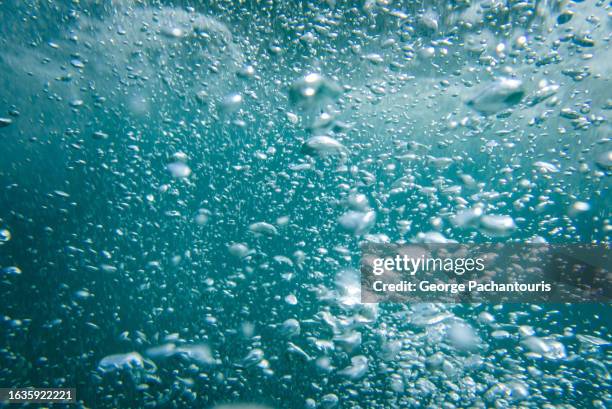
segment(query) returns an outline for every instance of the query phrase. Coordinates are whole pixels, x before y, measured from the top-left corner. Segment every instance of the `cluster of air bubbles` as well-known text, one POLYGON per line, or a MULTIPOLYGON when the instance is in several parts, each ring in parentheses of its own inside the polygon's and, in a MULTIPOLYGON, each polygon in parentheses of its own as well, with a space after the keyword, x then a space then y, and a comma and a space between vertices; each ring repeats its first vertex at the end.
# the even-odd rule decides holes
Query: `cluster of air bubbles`
MULTIPOLYGON (((348 5, 341 2, 213 2, 188 7, 121 1, 100 7, 91 3, 8 2, 3 8, 0 127, 3 156, 0 162, 0 284, 3 308, 0 317, 0 381, 52 387, 77 387, 82 407, 200 407, 216 409, 387 407, 609 407, 610 380, 609 335, 602 321, 607 312, 564 305, 363 303, 360 270, 363 245, 399 243, 418 246, 489 243, 609 243, 612 232, 609 185, 612 172, 610 73, 610 4, 603 2, 562 1, 548 2, 471 0, 422 2, 363 1, 348 5)), ((540 266, 522 270, 516 261, 517 273, 534 280, 545 272, 540 266)))

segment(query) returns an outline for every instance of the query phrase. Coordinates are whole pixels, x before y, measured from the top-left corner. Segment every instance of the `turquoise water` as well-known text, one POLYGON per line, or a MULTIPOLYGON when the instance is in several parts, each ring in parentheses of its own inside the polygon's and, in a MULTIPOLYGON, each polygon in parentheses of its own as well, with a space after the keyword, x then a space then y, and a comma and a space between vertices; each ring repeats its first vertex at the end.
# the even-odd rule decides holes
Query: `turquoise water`
POLYGON ((560 305, 360 304, 358 272, 361 242, 489 242, 610 243, 611 224, 609 191, 612 148, 610 144, 610 4, 592 1, 314 2, 125 2, 5 1, 0 9, 0 317, 0 387, 76 387, 78 407, 236 407, 241 403, 274 408, 493 407, 610 407, 610 304, 560 305))

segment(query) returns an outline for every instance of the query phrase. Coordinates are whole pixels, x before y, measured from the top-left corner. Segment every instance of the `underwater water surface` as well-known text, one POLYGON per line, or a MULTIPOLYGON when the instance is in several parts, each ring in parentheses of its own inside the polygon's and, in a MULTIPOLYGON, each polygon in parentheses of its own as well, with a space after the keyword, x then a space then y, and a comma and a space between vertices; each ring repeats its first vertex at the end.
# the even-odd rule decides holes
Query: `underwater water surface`
POLYGON ((609 114, 612 109, 611 4, 605 1, 521 0, 375 1, 82 1, 0 0, 0 388, 77 388, 77 408, 510 408, 612 408, 610 304, 528 304, 362 303, 359 290, 360 243, 609 243, 612 232, 611 200, 612 148, 609 114))

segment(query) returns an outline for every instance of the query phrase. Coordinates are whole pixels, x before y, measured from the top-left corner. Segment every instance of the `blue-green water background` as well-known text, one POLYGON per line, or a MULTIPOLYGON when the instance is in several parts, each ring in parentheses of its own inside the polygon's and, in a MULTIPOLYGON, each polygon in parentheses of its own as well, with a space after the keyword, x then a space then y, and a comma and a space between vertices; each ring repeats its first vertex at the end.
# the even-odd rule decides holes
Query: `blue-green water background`
MULTIPOLYGON (((357 171, 335 172, 326 158, 304 172, 289 172, 290 165, 304 160, 300 145, 310 136, 308 128, 287 122, 287 85, 314 67, 356 87, 363 70, 348 52, 334 52, 330 44, 313 47, 287 39, 295 25, 325 13, 325 5, 191 4, 197 11, 222 21, 241 45, 245 60, 255 64, 258 78, 242 78, 197 67, 213 95, 253 89, 259 98, 247 101, 240 115, 245 127, 205 110, 192 95, 198 81, 177 54, 171 68, 150 70, 161 79, 130 76, 130 62, 110 57, 122 44, 90 45, 85 20, 102 22, 99 29, 118 32, 112 21, 137 24, 137 19, 111 17, 142 6, 136 4, 56 3, 7 1, 0 11, 2 50, 0 109, 20 111, 10 126, 0 129, 0 226, 10 230, 12 238, 0 247, 0 266, 18 266, 22 274, 0 276, 0 387, 77 387, 79 401, 89 407, 142 407, 147 400, 163 407, 207 407, 220 402, 260 402, 276 407, 303 408, 305 399, 333 392, 342 397, 342 407, 385 407, 402 404, 387 392, 388 372, 374 357, 367 382, 352 384, 335 375, 322 375, 299 357, 289 354, 272 326, 292 317, 308 321, 322 308, 314 288, 333 285, 336 272, 359 264, 358 240, 339 229, 337 220, 343 213, 344 182, 357 186, 378 208, 375 232, 386 234, 393 242, 405 237, 393 227, 406 216, 395 210, 406 205, 413 233, 430 230, 430 219, 453 201, 410 189, 380 202, 379 195, 410 167, 417 183, 427 187, 439 176, 457 181, 459 171, 474 176, 491 190, 510 193, 509 202, 519 196, 499 172, 509 161, 506 151, 489 152, 476 137, 449 148, 464 157, 441 172, 427 164, 399 163, 392 173, 385 169, 393 141, 411 139, 433 144, 432 156, 452 156, 446 147, 436 145, 437 126, 406 109, 357 112, 348 163, 368 170, 377 181, 368 184, 357 171), (141 350, 161 343, 165 334, 207 343, 223 363, 215 369, 198 370, 176 357, 158 365, 159 382, 150 382, 147 399, 135 386, 138 382, 126 373, 100 374, 96 366, 105 355, 141 350), (240 325, 251 322, 276 373, 272 376, 235 367, 254 342, 243 338, 240 325), (165 165, 175 151, 187 152, 193 175, 188 182, 171 180, 165 165), (256 221, 273 221, 284 215, 291 219, 274 237, 252 238, 247 227, 256 221), (228 255, 227 245, 245 241, 258 252, 247 264, 228 255), (291 268, 270 260, 273 255, 291 255, 298 249, 309 255, 303 266, 291 268), (149 100, 145 114, 132 110, 128 95, 143 92, 149 100), (73 70, 70 61, 76 57, 88 62, 68 83, 55 78, 73 70), (197 209, 207 209, 209 221, 203 226, 193 222, 197 209), (334 246, 346 246, 352 255, 348 261, 333 251, 334 246), (276 43, 284 50, 278 57, 266 49, 276 43), (82 300, 74 295, 81 288, 94 295, 82 300), (282 301, 287 294, 296 294, 297 306, 282 301), (254 154, 275 148, 264 161, 254 154), (106 139, 91 138, 99 130, 110 136, 106 139), (48 41, 60 43, 60 51, 48 48, 48 41), (75 97, 85 101, 81 107, 70 106, 75 97), (284 280, 281 273, 292 271, 296 278, 284 280), (194 378, 195 385, 185 386, 184 378, 194 378), (421 202, 429 205, 425 210, 414 211, 421 202), (159 193, 162 184, 170 184, 168 192, 159 193), (185 393, 186 389, 197 391, 197 398, 185 393), (119 339, 124 330, 130 334, 127 340, 119 339), (103 264, 117 267, 104 272, 103 264), (113 253, 110 261, 101 252, 113 253)), ((610 217, 608 177, 592 178, 572 172, 537 181, 530 194, 553 196, 553 203, 544 212, 562 219, 555 223, 566 233, 545 237, 552 242, 607 241, 601 221, 610 217), (569 201, 555 189, 590 202, 590 217, 564 219, 569 201)), ((566 349, 578 357, 564 362, 539 361, 536 365, 554 379, 560 391, 550 388, 532 402, 572 403, 575 407, 590 407, 592 399, 609 400, 609 378, 592 369, 576 338, 566 337, 566 349)), ((535 326, 541 335, 562 334, 565 330, 609 339, 609 305, 544 305, 537 311, 528 306, 506 304, 499 310, 500 318, 523 313, 516 323, 535 326)), ((526 143, 522 155, 512 155, 513 165, 527 176, 534 161, 557 157, 556 146, 566 154, 565 170, 604 134, 594 127, 568 141, 553 133, 537 143, 526 143)), ((485 340, 493 351, 487 369, 471 375, 485 385, 514 365, 518 373, 533 363, 517 351, 516 341, 485 340)), ((382 305, 378 320, 364 330, 361 353, 373 357, 380 346, 376 328, 387 325, 412 337, 414 329, 395 313, 403 307, 382 305)), ((336 44, 348 44, 359 26, 376 39, 398 29, 381 14, 365 21, 347 12, 336 44)), ((550 232, 541 213, 525 210, 507 212, 525 220, 512 238, 519 241, 550 232)), ((429 65, 398 68, 418 77, 446 78, 454 69, 472 62, 460 57, 432 73, 429 65)), ((471 322, 486 306, 448 306, 454 314, 471 322)), ((304 322, 302 331, 313 337, 331 338, 330 330, 304 322)), ((452 230, 454 240, 488 240, 471 232, 452 230)), ((609 369, 609 347, 603 347, 593 357, 609 369)), ((340 351, 333 359, 342 368, 350 358, 340 351)), ((568 86, 587 88, 608 83, 606 76, 598 82, 568 86)), ((562 119, 555 117, 547 120, 553 131, 562 119)), ((419 403, 433 405, 437 398, 428 396, 419 403)), ((407 4, 405 10, 420 10, 423 5, 407 4)), ((181 9, 187 5, 174 2, 165 6, 181 9)))

